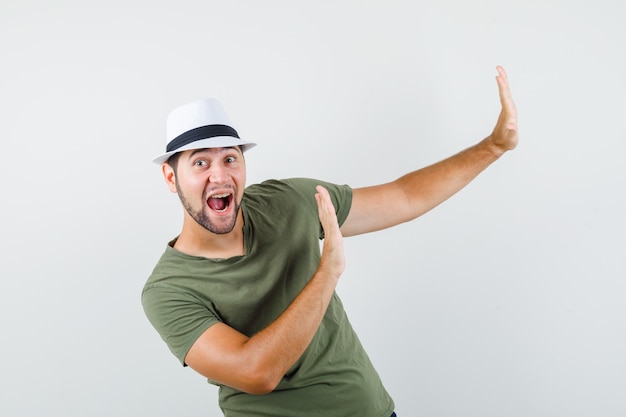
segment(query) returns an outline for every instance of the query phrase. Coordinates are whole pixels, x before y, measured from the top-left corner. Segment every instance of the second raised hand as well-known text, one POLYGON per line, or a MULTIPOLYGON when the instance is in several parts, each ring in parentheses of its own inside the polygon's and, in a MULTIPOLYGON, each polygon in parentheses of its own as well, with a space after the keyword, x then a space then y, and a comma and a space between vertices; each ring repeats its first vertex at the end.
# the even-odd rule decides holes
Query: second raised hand
POLYGON ((327 271, 338 279, 343 272, 345 267, 345 257, 343 245, 343 238, 338 223, 334 207, 329 194, 327 190, 321 186, 316 186, 317 192, 315 196, 318 207, 318 212, 321 224, 324 230, 324 243, 319 268, 327 271))

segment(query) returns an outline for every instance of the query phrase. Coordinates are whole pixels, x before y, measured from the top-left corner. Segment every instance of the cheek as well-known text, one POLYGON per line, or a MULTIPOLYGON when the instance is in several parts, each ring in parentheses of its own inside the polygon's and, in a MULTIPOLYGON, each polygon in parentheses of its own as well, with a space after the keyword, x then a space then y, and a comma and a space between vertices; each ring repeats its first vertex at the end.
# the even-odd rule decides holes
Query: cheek
POLYGON ((183 179, 179 179, 178 186, 185 195, 189 198, 194 198, 199 193, 200 198, 204 190, 204 182, 199 178, 190 176, 183 179))
POLYGON ((245 184, 246 178, 246 170, 244 169, 240 169, 235 175, 237 179, 240 184, 245 184))
POLYGON ((240 203, 243 198, 244 191, 246 186, 246 177, 245 173, 243 173, 236 176, 237 197, 237 201, 240 203))
POLYGON ((241 175, 240 175, 238 179, 237 188, 238 186, 238 192, 242 194, 246 186, 246 177, 245 173, 241 175))

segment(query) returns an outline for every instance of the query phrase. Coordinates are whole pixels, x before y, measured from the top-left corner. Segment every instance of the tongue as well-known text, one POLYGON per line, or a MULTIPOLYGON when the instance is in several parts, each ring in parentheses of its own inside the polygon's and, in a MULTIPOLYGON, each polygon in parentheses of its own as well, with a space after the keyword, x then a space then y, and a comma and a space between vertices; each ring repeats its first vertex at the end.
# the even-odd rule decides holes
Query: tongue
POLYGON ((208 201, 208 205, 212 210, 221 211, 225 209, 227 204, 226 199, 220 198, 210 198, 208 201))

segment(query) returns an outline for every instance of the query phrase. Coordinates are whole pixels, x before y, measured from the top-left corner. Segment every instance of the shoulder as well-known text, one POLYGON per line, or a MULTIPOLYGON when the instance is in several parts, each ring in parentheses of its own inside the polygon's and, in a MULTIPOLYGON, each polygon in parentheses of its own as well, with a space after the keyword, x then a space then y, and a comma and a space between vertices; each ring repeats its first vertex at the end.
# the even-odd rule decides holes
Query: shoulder
POLYGON ((352 188, 348 185, 342 185, 311 178, 290 178, 281 180, 273 179, 249 186, 244 193, 244 200, 248 208, 255 207, 266 210, 271 207, 277 214, 284 209, 296 207, 301 208, 310 208, 312 213, 317 217, 317 204, 315 198, 316 188, 319 184, 328 190, 337 213, 340 224, 345 220, 350 210, 352 202, 352 188))
POLYGON ((194 288, 195 282, 205 276, 209 264, 205 258, 189 255, 178 251, 170 246, 170 242, 155 265, 142 290, 142 297, 146 297, 148 292, 153 297, 157 297, 158 294, 167 294, 176 293, 180 295, 190 293, 189 289, 194 288))
POLYGON ((181 266, 183 267, 190 262, 192 262, 195 257, 187 255, 174 249, 173 248, 173 243, 177 240, 175 239, 168 243, 165 250, 157 262, 152 271, 150 276, 146 282, 146 286, 150 286, 156 284, 161 283, 171 276, 176 275, 180 270, 181 266))
POLYGON ((313 198, 316 192, 316 186, 320 185, 328 189, 330 194, 338 200, 341 200, 345 195, 351 196, 352 192, 352 188, 347 185, 340 185, 317 179, 307 178, 289 178, 287 179, 272 179, 256 184, 251 185, 246 188, 245 195, 250 197, 259 196, 278 195, 282 194, 294 197, 302 197, 308 199, 313 198))

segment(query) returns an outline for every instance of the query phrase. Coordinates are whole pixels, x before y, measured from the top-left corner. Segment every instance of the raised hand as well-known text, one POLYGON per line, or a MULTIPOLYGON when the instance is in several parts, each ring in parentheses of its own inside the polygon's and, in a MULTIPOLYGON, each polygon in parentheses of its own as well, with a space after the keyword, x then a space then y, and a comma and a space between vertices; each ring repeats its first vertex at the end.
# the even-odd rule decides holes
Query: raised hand
POLYGON ((497 66, 498 75, 496 78, 498 86, 501 105, 501 110, 495 127, 489 138, 494 146, 502 153, 514 149, 517 145, 519 140, 518 133, 518 129, 517 110, 510 91, 507 74, 502 66, 497 66))
POLYGON ((337 280, 343 272, 345 267, 345 257, 343 245, 343 237, 339 227, 334 207, 330 198, 328 191, 322 186, 316 186, 317 192, 315 196, 317 202, 319 218, 325 234, 322 255, 319 266, 319 270, 324 270, 334 276, 337 280))

